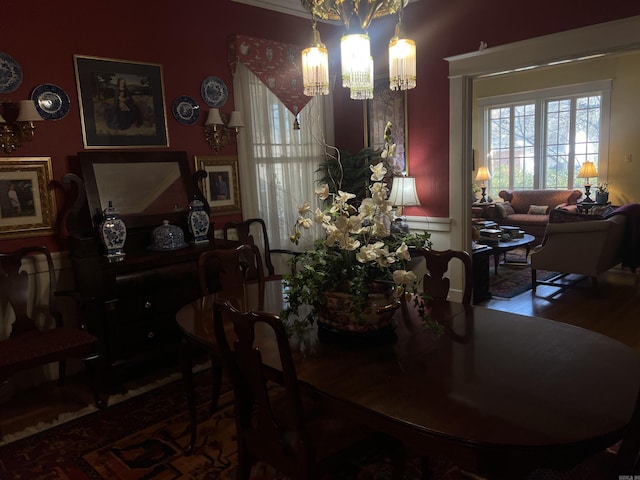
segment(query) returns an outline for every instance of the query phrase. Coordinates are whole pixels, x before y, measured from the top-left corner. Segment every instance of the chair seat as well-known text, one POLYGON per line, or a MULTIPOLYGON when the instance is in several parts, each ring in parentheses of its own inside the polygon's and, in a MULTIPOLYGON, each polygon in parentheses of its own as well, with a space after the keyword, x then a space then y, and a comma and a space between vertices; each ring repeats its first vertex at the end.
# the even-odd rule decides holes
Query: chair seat
POLYGON ((59 360, 61 356, 66 357, 76 354, 81 356, 83 352, 89 353, 97 341, 96 337, 85 331, 77 328, 62 327, 53 329, 39 331, 34 330, 0 341, 0 377, 5 375, 5 368, 8 372, 12 372, 19 366, 24 369, 43 364, 43 362, 53 362, 59 360))

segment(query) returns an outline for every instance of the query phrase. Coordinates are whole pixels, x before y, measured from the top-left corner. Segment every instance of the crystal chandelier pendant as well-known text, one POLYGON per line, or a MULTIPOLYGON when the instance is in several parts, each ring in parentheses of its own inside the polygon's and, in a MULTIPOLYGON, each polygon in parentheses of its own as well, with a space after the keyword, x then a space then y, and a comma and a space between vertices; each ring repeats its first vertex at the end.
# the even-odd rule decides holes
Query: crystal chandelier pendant
POLYGON ((344 88, 352 88, 352 82, 357 82, 357 86, 363 85, 367 80, 366 76, 370 68, 370 61, 371 57, 369 36, 365 33, 348 33, 342 36, 341 43, 341 54, 342 84, 344 88))
POLYGON ((389 68, 390 90, 408 90, 416 87, 416 46, 415 41, 406 37, 402 23, 402 18, 400 17, 398 24, 397 23, 394 37, 390 40, 389 49, 389 68))
POLYGON ((372 99, 374 95, 374 66, 373 59, 371 55, 362 72, 355 69, 351 71, 350 92, 350 98, 356 100, 361 100, 372 99))
POLYGON ((303 89, 303 93, 308 96, 325 95, 329 95, 329 83, 328 52, 326 46, 320 39, 320 35, 317 29, 315 20, 313 20, 313 33, 312 42, 310 46, 302 51, 303 89))

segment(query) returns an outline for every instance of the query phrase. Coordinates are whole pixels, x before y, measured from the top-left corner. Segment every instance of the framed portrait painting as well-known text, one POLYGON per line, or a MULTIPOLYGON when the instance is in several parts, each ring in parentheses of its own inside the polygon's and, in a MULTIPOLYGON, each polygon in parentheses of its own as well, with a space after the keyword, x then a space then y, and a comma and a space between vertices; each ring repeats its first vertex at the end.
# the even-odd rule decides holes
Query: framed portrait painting
POLYGON ((35 236, 50 235, 54 233, 56 217, 55 198, 52 184, 52 170, 50 157, 6 157, 0 159, 0 239, 18 238, 35 236))
POLYGON ((93 148, 106 148, 165 147, 169 146, 164 97, 164 91, 161 65, 148 63, 136 63, 120 60, 74 55, 77 88, 80 107, 84 147, 88 149, 93 148))
POLYGON ((210 207, 211 215, 235 214, 241 212, 241 203, 238 176, 238 165, 236 156, 200 155, 195 157, 195 166, 196 170, 202 170, 207 173, 207 177, 202 179, 200 187, 210 207))
POLYGON ((374 98, 365 101, 365 143, 369 148, 380 149, 384 146, 384 133, 387 122, 391 122, 393 140, 396 145, 396 176, 405 171, 408 175, 407 148, 407 91, 394 91, 389 88, 389 78, 377 78, 374 83, 374 98))

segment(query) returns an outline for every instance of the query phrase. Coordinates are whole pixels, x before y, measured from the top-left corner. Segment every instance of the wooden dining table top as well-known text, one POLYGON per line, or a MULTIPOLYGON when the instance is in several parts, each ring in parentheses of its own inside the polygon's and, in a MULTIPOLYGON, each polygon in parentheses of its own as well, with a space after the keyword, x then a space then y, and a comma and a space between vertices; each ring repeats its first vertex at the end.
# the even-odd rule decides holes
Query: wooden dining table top
MULTIPOLYGON (((299 381, 347 416, 402 440, 415 452, 422 455, 447 454, 462 467, 481 473, 503 470, 526 470, 539 466, 573 463, 618 441, 632 414, 640 382, 640 354, 616 340, 582 328, 550 320, 448 302, 432 311, 432 316, 446 326, 446 333, 438 336, 425 329, 412 311, 397 313, 395 335, 387 342, 373 345, 322 340, 314 327, 292 337, 295 365, 299 381)), ((205 297, 182 308, 177 315, 178 324, 186 334, 204 345, 216 346, 213 328, 213 297, 205 297)), ((268 338, 259 338, 263 361, 277 373, 280 365, 268 338)))

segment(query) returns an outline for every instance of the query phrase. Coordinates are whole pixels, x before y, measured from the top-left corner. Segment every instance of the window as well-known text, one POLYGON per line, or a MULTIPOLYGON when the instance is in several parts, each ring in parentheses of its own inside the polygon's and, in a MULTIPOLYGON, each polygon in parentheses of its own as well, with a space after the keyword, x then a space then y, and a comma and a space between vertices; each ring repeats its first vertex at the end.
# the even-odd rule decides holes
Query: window
MULTIPOLYGON (((527 189, 567 189, 582 188, 585 180, 576 178, 584 161, 593 161, 600 176, 605 177, 607 162, 606 156, 608 136, 610 81, 602 81, 583 85, 550 89, 514 95, 486 98, 479 101, 479 111, 482 116, 483 136, 488 168, 492 174, 491 191, 527 189)), ((596 177, 589 182, 597 183, 596 177)))

